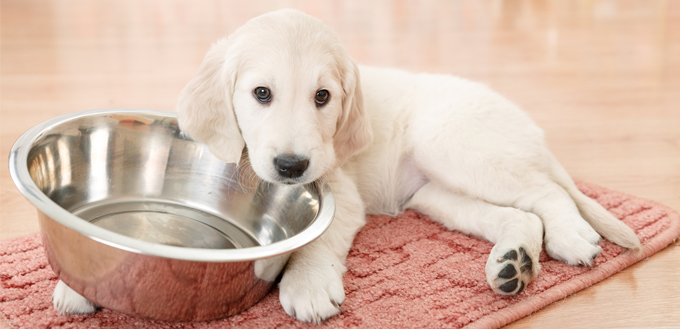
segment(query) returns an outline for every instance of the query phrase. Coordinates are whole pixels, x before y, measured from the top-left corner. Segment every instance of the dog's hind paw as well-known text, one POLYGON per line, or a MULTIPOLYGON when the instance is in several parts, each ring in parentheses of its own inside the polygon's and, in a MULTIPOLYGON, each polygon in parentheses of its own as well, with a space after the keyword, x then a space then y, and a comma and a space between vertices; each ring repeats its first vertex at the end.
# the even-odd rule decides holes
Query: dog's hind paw
POLYGON ((55 288, 52 299, 54 308, 61 314, 81 314, 92 313, 96 310, 96 306, 91 302, 73 290, 60 280, 55 288))
POLYGON ((570 228, 567 230, 562 230, 559 234, 551 233, 555 230, 546 231, 545 242, 545 249, 548 255, 554 259, 562 261, 570 265, 581 265, 592 266, 595 257, 603 250, 599 245, 599 236, 597 233, 585 234, 583 231, 579 232, 570 228))
POLYGON ((504 295, 515 295, 521 293, 538 272, 537 256, 530 256, 525 247, 506 249, 501 253, 496 251, 495 246, 487 263, 486 268, 487 278, 491 287, 496 293, 504 295))

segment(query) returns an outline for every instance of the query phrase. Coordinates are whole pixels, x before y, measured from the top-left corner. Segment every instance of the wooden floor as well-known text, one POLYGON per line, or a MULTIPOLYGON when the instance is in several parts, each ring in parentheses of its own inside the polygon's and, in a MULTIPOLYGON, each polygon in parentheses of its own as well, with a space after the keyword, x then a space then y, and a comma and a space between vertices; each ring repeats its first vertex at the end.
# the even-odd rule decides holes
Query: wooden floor
MULTIPOLYGON (((180 90, 196 71, 210 43, 227 34, 253 16, 282 7, 296 7, 326 21, 338 34, 359 63, 458 75, 486 83, 523 106, 545 130, 551 149, 575 178, 660 202, 680 211, 680 1, 668 0, 490 1, 250 1, 150 1, 61 1, 1 0, 1 91, 0 156, 5 159, 13 142, 22 133, 39 122, 64 113, 95 108, 126 107, 172 110, 180 90)), ((592 287, 513 324, 507 328, 666 328, 680 326, 680 243, 676 243, 656 255, 592 287)), ((9 178, 7 161, 0 162, 0 240, 38 231, 36 212, 18 192, 9 178)))

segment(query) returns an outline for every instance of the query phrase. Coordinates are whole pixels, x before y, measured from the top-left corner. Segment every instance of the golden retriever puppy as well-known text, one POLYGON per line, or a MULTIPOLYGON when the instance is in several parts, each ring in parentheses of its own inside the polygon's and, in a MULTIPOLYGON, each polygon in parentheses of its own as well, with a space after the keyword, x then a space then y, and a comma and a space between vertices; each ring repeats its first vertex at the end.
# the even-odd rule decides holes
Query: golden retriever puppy
MULTIPOLYGON (((365 224, 365 214, 397 214, 407 208, 414 208, 451 229, 480 237, 495 243, 485 268, 488 283, 495 292, 506 295, 519 294, 539 272, 538 257, 544 242, 548 255, 572 265, 590 265, 599 251, 600 234, 623 247, 640 250, 640 243, 633 231, 577 189, 570 177, 546 147, 543 133, 519 107, 480 84, 448 75, 414 74, 398 70, 357 66, 332 30, 319 20, 298 11, 282 10, 252 19, 227 38, 213 44, 196 75, 182 91, 177 107, 181 129, 195 140, 206 143, 217 157, 227 162, 238 162, 246 146, 250 163, 260 179, 279 184, 305 184, 322 178, 328 181, 336 199, 336 216, 330 228, 317 240, 292 254, 280 283, 280 302, 287 313, 303 321, 319 322, 338 313, 344 299, 343 278, 345 260, 356 232, 365 224)), ((61 283, 55 296, 55 305, 84 299, 61 283)))

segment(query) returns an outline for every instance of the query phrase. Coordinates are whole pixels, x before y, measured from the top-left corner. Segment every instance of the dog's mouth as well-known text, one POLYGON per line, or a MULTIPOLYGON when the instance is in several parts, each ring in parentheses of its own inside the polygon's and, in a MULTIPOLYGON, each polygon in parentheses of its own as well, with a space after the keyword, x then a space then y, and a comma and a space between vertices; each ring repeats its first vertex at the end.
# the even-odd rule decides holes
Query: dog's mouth
POLYGON ((307 173, 298 177, 286 177, 279 174, 274 170, 268 170, 264 172, 258 172, 255 167, 251 167, 254 174, 261 180, 271 184, 292 186, 297 185, 303 185, 315 181, 315 179, 311 179, 307 173))
POLYGON ((284 180, 277 183, 280 183, 278 184, 289 185, 296 185, 300 183, 294 180, 284 180))
POLYGON ((307 184, 314 181, 314 180, 309 181, 303 177, 293 178, 282 178, 284 177, 278 178, 278 176, 275 180, 271 181, 264 179, 271 183, 285 185, 293 186, 294 185, 302 185, 307 184))

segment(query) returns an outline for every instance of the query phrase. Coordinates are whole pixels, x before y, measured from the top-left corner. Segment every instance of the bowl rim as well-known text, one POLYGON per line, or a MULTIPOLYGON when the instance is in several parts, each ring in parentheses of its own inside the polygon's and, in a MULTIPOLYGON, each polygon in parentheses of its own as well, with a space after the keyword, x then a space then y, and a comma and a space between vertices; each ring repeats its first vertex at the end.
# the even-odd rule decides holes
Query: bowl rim
POLYGON ((95 115, 147 115, 177 118, 177 112, 128 108, 110 108, 82 111, 61 115, 45 121, 34 126, 21 135, 12 146, 9 156, 9 169, 12 180, 23 196, 40 212, 64 226, 86 237, 106 245, 134 253, 172 259, 205 262, 228 262, 249 261, 273 257, 293 252, 318 238, 328 229, 334 217, 335 209, 335 200, 327 182, 323 180, 314 181, 322 198, 319 211, 315 220, 301 232, 294 236, 268 245, 238 249, 212 249, 177 247, 139 240, 104 229, 74 215, 55 203, 40 190, 30 176, 27 163, 29 151, 37 139, 46 131, 64 122, 95 115))

